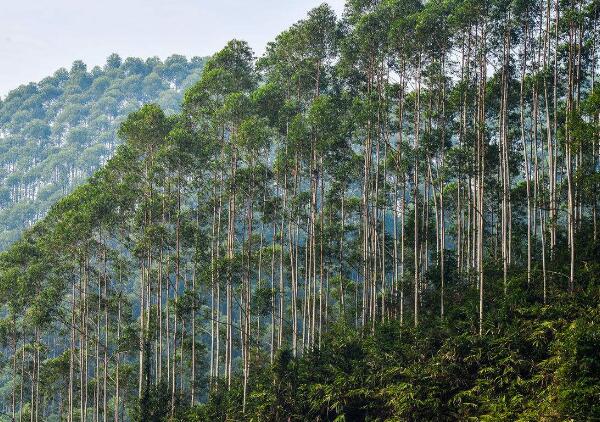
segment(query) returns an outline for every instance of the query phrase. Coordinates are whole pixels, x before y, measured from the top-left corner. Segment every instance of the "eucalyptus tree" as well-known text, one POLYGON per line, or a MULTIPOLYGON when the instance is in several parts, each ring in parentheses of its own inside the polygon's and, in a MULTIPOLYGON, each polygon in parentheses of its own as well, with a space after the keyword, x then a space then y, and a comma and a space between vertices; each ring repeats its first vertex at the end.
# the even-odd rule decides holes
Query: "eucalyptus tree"
POLYGON ((362 256, 361 272, 363 284, 361 321, 363 325, 370 323, 373 328, 379 311, 384 316, 386 278, 381 266, 385 261, 385 231, 384 227, 387 205, 379 201, 382 174, 390 136, 388 113, 390 104, 386 87, 389 79, 388 61, 389 49, 386 32, 393 15, 394 3, 390 4, 383 2, 354 2, 347 5, 343 27, 346 35, 341 43, 340 73, 347 81, 350 94, 355 96, 353 107, 354 119, 354 141, 361 146, 364 161, 361 192, 362 196, 362 226, 361 230, 362 256), (379 306, 378 291, 382 291, 382 300, 379 306))
MULTIPOLYGON (((317 235, 318 221, 323 221, 323 197, 318 193, 324 191, 324 178, 323 157, 317 145, 326 134, 319 133, 319 127, 310 125, 308 121, 311 107, 329 88, 332 76, 331 63, 336 53, 337 27, 335 15, 330 7, 324 4, 310 11, 307 18, 298 22, 269 45, 266 55, 259 63, 267 81, 281 85, 289 108, 284 108, 279 125, 283 142, 279 154, 288 157, 286 161, 293 164, 293 178, 275 176, 283 187, 283 208, 288 207, 289 200, 288 183, 293 183, 292 192, 299 194, 307 182, 309 189, 308 196, 307 235, 305 241, 305 278, 302 314, 302 341, 303 347, 313 348, 320 333, 318 320, 322 321, 323 303, 323 263, 322 244, 317 248, 317 235), (302 171, 307 175, 303 182, 302 171)), ((296 354, 298 331, 297 300, 299 291, 298 252, 299 232, 294 233, 289 211, 286 224, 282 217, 280 229, 281 249, 283 253, 283 232, 287 225, 290 261, 292 326, 292 348, 296 354)), ((283 343, 283 318, 284 306, 283 261, 280 255, 280 274, 278 347, 283 343)))
MULTIPOLYGON (((141 176, 143 181, 143 190, 140 207, 138 212, 139 232, 135 248, 140 270, 139 296, 140 304, 140 326, 138 394, 141 399, 143 391, 147 391, 151 383, 150 364, 151 360, 149 324, 150 320, 151 299, 150 294, 152 279, 152 268, 156 247, 152 229, 153 223, 158 217, 153 211, 155 200, 154 162, 157 151, 164 142, 169 130, 169 122, 160 108, 155 105, 146 105, 136 112, 131 114, 119 130, 119 135, 126 139, 132 147, 136 149, 143 168, 141 176)), ((179 284, 179 263, 177 259, 176 265, 175 286, 179 284)))
POLYGON ((419 296, 421 288, 421 262, 423 254, 420 237, 419 208, 419 185, 420 149, 421 125, 421 106, 420 101, 424 60, 424 50, 423 39, 424 33, 417 33, 418 29, 419 16, 422 6, 420 2, 400 3, 398 5, 399 9, 389 28, 389 37, 393 46, 400 75, 399 122, 399 129, 398 148, 402 147, 404 140, 403 136, 405 115, 405 102, 408 98, 413 104, 413 117, 412 128, 408 132, 412 140, 412 193, 414 221, 413 228, 413 273, 414 277, 413 292, 413 311, 414 325, 418 325, 418 316, 419 296), (411 78, 414 86, 414 90, 411 94, 405 91, 411 78))
MULTIPOLYGON (((217 160, 224 166, 220 173, 220 191, 227 199, 227 231, 226 254, 227 263, 226 280, 226 319, 225 372, 229 386, 232 378, 233 343, 233 308, 234 304, 233 289, 233 267, 236 247, 236 198, 239 194, 236 183, 239 160, 238 141, 240 124, 251 114, 251 102, 248 94, 256 85, 257 80, 253 66, 254 55, 246 42, 233 40, 222 50, 216 54, 206 63, 205 72, 199 82, 186 93, 184 109, 192 124, 201 129, 208 128, 216 137, 215 141, 219 146, 217 160)), ((220 326, 220 309, 217 318, 220 326)), ((219 358, 217 351, 217 366, 219 358)), ((242 313, 240 308, 240 318, 242 313)))

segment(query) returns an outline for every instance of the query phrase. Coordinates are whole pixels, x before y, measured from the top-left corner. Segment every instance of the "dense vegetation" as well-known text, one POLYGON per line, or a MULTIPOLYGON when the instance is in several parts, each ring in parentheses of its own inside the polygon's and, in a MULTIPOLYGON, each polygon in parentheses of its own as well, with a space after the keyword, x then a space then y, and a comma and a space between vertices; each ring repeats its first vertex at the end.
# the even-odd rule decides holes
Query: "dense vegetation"
MULTIPOLYGON (((249 396, 245 412, 242 408, 243 393, 241 377, 234 380, 231 390, 215 390, 207 403, 182 413, 179 418, 192 421, 229 420, 329 420, 361 421, 368 420, 436 421, 441 420, 536 421, 597 420, 600 415, 600 367, 598 355, 600 337, 597 283, 592 295, 580 290, 576 299, 565 295, 556 298, 558 303, 548 306, 535 305, 523 277, 511 279, 511 297, 494 308, 489 320, 490 332, 484 336, 473 335, 476 321, 453 312, 443 323, 431 314, 418 329, 394 321, 380 325, 373 335, 363 336, 347 327, 334 326, 324 337, 321 348, 313 350, 298 360, 293 359, 289 350, 283 349, 276 354, 273 365, 268 365, 268 356, 256 356, 254 363, 256 369, 249 386, 249 396)), ((475 308, 476 302, 454 293, 452 297, 462 300, 456 311, 463 313, 475 308)), ((501 278, 491 283, 501 292, 501 278)))
POLYGON ((200 80, 185 92, 181 113, 168 116, 157 104, 145 105, 124 120, 118 133, 126 142, 90 180, 53 206, 49 214, 0 257, 3 411, 14 418, 80 420, 423 420, 480 418, 490 420, 592 420, 600 417, 599 304, 600 244, 597 227, 600 146, 596 51, 598 4, 590 0, 450 1, 350 0, 341 20, 324 4, 277 37, 257 61, 245 41, 233 40, 207 61, 200 80))
POLYGON ((184 56, 174 55, 162 62, 159 58, 151 58, 144 61, 138 58, 128 58, 123 61, 117 54, 109 56, 104 67, 95 67, 89 71, 83 62, 75 61, 70 70, 61 69, 39 82, 22 86, 10 92, 4 100, 0 100, 0 250, 4 249, 28 227, 45 215, 50 206, 83 182, 112 156, 115 148, 120 142, 116 134, 119 125, 129 113, 139 108, 143 103, 156 102, 169 114, 178 113, 184 90, 199 79, 204 59, 195 57, 188 61, 184 56))

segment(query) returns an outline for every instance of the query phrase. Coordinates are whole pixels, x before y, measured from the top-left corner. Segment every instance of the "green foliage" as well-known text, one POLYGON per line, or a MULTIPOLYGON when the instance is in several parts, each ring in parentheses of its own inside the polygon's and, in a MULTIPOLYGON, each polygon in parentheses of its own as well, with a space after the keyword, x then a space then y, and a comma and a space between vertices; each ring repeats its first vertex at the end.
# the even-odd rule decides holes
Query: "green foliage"
POLYGON ((97 67, 89 71, 82 61, 75 62, 70 71, 61 69, 39 82, 22 86, 10 92, 0 105, 0 251, 17 239, 21 232, 45 215, 52 204, 71 191, 105 163, 114 154, 116 146, 122 142, 115 132, 128 113, 135 110, 145 103, 154 102, 169 115, 178 113, 184 90, 199 79, 205 60, 197 57, 190 60, 178 55, 171 56, 163 62, 157 58, 145 60, 134 58, 121 59, 117 54, 111 54, 103 68, 97 67))
POLYGON ((221 390, 193 412, 206 418, 214 417, 221 421, 225 413, 231 419, 260 420, 325 420, 329 421, 380 420, 595 420, 600 417, 598 404, 600 380, 598 352, 600 345, 598 326, 600 309, 595 301, 596 287, 575 297, 565 295, 553 305, 541 307, 530 303, 501 316, 489 324, 501 328, 492 334, 481 337, 474 333, 460 333, 461 320, 432 321, 417 328, 402 325, 397 321, 378 326, 375 334, 364 335, 350 327, 340 326, 328 333, 320 349, 295 360, 288 349, 278 351, 272 366, 256 374, 251 383, 249 405, 242 416, 237 390, 221 390))
MULTIPOLYGON (((0 256, 0 401, 26 417, 100 421, 116 411, 122 420, 374 421, 379 420, 590 420, 599 419, 599 307, 598 158, 599 98, 595 80, 598 12, 592 1, 523 2, 349 0, 340 20, 325 3, 275 38, 258 61, 246 41, 233 40, 208 60, 201 76, 184 94, 181 113, 174 113, 183 87, 191 83, 202 60, 173 56, 165 61, 109 58, 105 67, 89 71, 81 61, 44 82, 20 88, 1 104, 0 122, 15 130, 3 136, 0 199, 10 204, 16 196, 54 201, 69 189, 93 156, 106 165, 53 205, 48 214, 0 256), (44 165, 23 176, 17 152, 31 156, 44 165), (57 179, 40 190, 36 180, 50 173, 57 179), (114 126, 125 143, 115 149, 114 126)), ((37 219, 24 200, 18 212, 37 219)))

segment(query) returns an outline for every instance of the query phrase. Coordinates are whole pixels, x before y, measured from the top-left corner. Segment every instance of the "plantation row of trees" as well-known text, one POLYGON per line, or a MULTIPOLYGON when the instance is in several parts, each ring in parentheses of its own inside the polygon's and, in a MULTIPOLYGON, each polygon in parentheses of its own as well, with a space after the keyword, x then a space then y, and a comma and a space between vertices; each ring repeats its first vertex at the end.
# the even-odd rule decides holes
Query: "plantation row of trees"
POLYGON ((181 113, 169 116, 157 105, 146 105, 129 115, 118 132, 126 142, 111 160, 85 184, 56 204, 47 216, 0 257, 0 271, 4 317, 2 324, 4 412, 18 419, 45 420, 52 415, 69 421, 178 418, 208 397, 239 388, 238 418, 264 399, 252 393, 252 383, 264 361, 276 362, 283 353, 293 360, 320 351, 329 332, 342 326, 368 336, 391 321, 415 327, 460 318, 464 329, 480 337, 492 336, 500 330, 487 311, 510 296, 514 275, 522 274, 530 296, 540 304, 551 304, 566 292, 575 296, 584 283, 577 275, 580 267, 595 266, 586 247, 597 239, 599 90, 595 85, 598 2, 585 0, 470 1, 351 0, 340 21, 325 3, 277 37, 257 61, 247 43, 235 39, 206 62, 200 81, 186 91, 181 113))
POLYGON ((51 205, 82 183, 111 157, 120 141, 115 134, 119 126, 129 113, 136 110, 144 103, 157 102, 167 114, 178 113, 184 90, 199 80, 204 59, 197 57, 190 60, 180 55, 174 55, 163 61, 156 57, 145 60, 131 57, 124 59, 113 53, 102 67, 97 66, 89 71, 83 62, 75 61, 70 70, 60 69, 40 82, 24 85, 10 92, 0 103, 0 251, 19 237, 22 231, 44 216, 51 205))

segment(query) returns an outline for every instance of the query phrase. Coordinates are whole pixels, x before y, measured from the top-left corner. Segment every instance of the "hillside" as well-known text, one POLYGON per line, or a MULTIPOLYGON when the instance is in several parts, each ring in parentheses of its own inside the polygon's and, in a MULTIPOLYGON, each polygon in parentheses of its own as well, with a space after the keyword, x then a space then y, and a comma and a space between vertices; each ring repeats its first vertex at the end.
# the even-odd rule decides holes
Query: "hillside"
POLYGON ((153 102, 135 110, 122 121, 117 132, 123 142, 108 161, 85 182, 53 205, 48 213, 0 256, 1 346, 0 411, 16 419, 84 421, 241 421, 595 420, 600 418, 600 303, 598 203, 600 188, 600 94, 597 59, 598 7, 588 0, 479 1, 351 0, 340 18, 324 3, 274 39, 258 59, 246 41, 233 39, 205 62, 200 79, 184 92, 180 113, 171 114, 153 102))
MULTIPOLYGON (((190 421, 259 420, 272 421, 290 420, 357 421, 451 421, 455 420, 526 421, 594 421, 600 419, 600 360, 598 356, 600 345, 600 291, 597 282, 578 292, 576 297, 565 295, 546 307, 526 299, 532 292, 523 282, 525 273, 516 273, 511 279, 511 300, 499 301, 491 311, 490 332, 484 337, 473 334, 473 321, 464 316, 477 304, 454 289, 454 311, 444 322, 430 314, 420 328, 394 321, 379 325, 375 333, 364 335, 347 327, 334 326, 324 337, 321 347, 296 360, 285 350, 278 351, 271 366, 268 355, 259 355, 254 360, 246 410, 242 410, 243 396, 243 379, 237 378, 228 392, 226 388, 213 392, 208 402, 191 410, 183 409, 177 417, 190 421)), ((169 412, 154 401, 150 407, 154 415, 167 417, 169 412)), ((487 279, 493 290, 501 290, 502 280, 487 279)))
POLYGON ((163 62, 157 58, 146 59, 128 58, 123 61, 118 55, 111 55, 104 66, 88 70, 83 62, 75 61, 70 70, 61 69, 39 82, 22 86, 10 92, 0 105, 0 250, 4 249, 28 227, 45 215, 50 206, 81 183, 109 159, 120 142, 115 131, 125 116, 145 103, 156 102, 169 114, 178 113, 184 90, 199 79, 204 59, 195 57, 188 61, 184 56, 173 55, 163 62))

